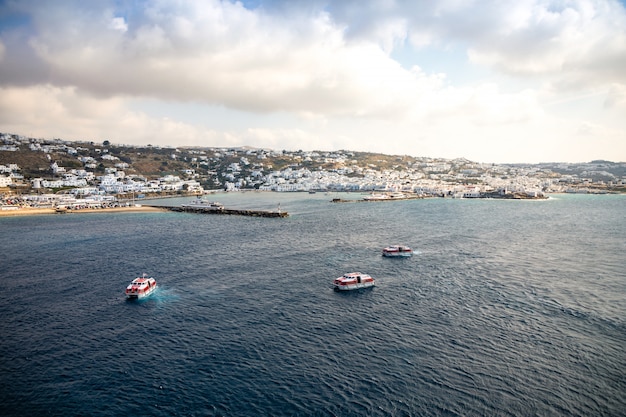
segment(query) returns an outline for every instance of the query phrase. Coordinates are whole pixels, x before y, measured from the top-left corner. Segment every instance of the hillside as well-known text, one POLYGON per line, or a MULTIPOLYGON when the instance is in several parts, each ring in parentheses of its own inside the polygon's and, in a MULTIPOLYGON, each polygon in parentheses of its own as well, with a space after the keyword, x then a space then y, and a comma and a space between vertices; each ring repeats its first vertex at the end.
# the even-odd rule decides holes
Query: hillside
POLYGON ((293 151, 250 148, 173 148, 149 146, 131 146, 112 144, 107 141, 101 143, 35 139, 13 134, 0 133, 0 166, 5 174, 17 170, 13 174, 16 179, 22 178, 23 186, 28 187, 32 179, 57 179, 70 174, 93 178, 114 174, 120 178, 139 178, 145 181, 161 179, 168 176, 197 182, 203 189, 253 188, 266 187, 275 180, 278 172, 282 182, 296 184, 302 176, 313 178, 321 174, 338 177, 325 185, 317 184, 320 189, 353 180, 366 179, 369 185, 348 185, 348 189, 362 189, 386 187, 392 182, 394 188, 424 187, 437 188, 436 184, 442 184, 443 189, 452 189, 456 186, 484 186, 490 184, 487 188, 508 187, 512 184, 527 188, 532 181, 532 188, 547 191, 568 187, 623 191, 626 177, 626 164, 600 160, 587 163, 499 164, 481 164, 461 158, 453 160, 351 151, 293 151))

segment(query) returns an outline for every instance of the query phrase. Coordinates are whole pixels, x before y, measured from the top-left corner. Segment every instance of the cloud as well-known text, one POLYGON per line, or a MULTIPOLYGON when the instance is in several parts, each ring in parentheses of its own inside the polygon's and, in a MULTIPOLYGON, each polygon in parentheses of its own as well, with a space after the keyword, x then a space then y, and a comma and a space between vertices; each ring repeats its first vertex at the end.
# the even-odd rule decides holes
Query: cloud
POLYGON ((2 130, 48 137, 53 134, 71 139, 98 138, 126 143, 231 146, 245 145, 284 148, 355 149, 414 154, 443 152, 457 156, 515 154, 506 147, 522 147, 530 136, 539 138, 536 147, 558 151, 568 146, 561 138, 577 135, 569 126, 578 125, 584 114, 595 127, 588 138, 598 141, 603 135, 614 140, 625 132, 624 121, 617 115, 626 105, 626 14, 624 6, 612 0, 524 0, 514 3, 491 0, 422 0, 262 1, 257 3, 214 0, 120 2, 111 0, 53 2, 40 0, 26 0, 4 3, 0 23, 0 121, 2 130), (542 146, 547 140, 560 146, 542 146))
POLYGON ((538 101, 536 93, 531 90, 526 90, 512 94, 507 94, 500 91, 497 85, 490 83, 486 83, 465 92, 467 98, 463 101, 461 109, 456 109, 455 113, 463 115, 477 125, 494 125, 521 124, 542 117, 544 113, 538 101))
POLYGON ((3 131, 20 133, 34 137, 50 138, 59 137, 68 140, 100 141, 107 139, 120 144, 131 143, 139 144, 172 145, 180 142, 200 145, 215 140, 228 145, 227 137, 213 131, 166 118, 153 118, 142 112, 129 110, 126 100, 118 98, 103 99, 78 93, 75 87, 58 87, 46 85, 26 88, 14 87, 0 89, 0 121, 3 131))
POLYGON ((116 17, 111 20, 109 27, 110 28, 117 31, 124 32, 122 33, 127 32, 128 28, 128 26, 125 21, 126 20, 122 17, 116 17))
POLYGON ((569 89, 601 85, 611 82, 626 83, 626 56, 624 52, 626 47, 626 14, 622 5, 612 1, 579 1, 563 2, 527 2, 527 7, 517 13, 510 14, 506 25, 492 27, 488 38, 483 38, 472 45, 468 51, 471 61, 517 76, 543 76, 549 78, 555 85, 569 89))
POLYGON ((363 7, 361 1, 346 0, 328 5, 338 23, 347 27, 345 36, 378 41, 381 45, 402 45, 406 40, 418 49, 427 46, 446 47, 453 44, 464 46, 471 62, 515 77, 526 78, 546 77, 562 88, 582 88, 610 82, 626 83, 626 12, 622 3, 614 0, 524 0, 515 2, 458 0, 425 1, 370 1, 363 7))
POLYGON ((22 83, 25 75, 16 68, 41 68, 28 71, 31 83, 49 83, 60 86, 73 86, 93 94, 156 97, 168 100, 197 101, 257 112, 294 111, 314 114, 375 117, 403 111, 419 98, 419 84, 423 82, 390 58, 389 53, 408 42, 416 42, 416 48, 428 43, 462 42, 467 45, 467 54, 471 62, 519 77, 545 77, 557 88, 578 88, 612 82, 626 85, 626 13, 620 4, 610 0, 572 0, 568 1, 530 0, 509 4, 493 1, 478 2, 457 0, 402 2, 384 0, 365 2, 314 3, 304 11, 281 2, 272 3, 274 8, 246 9, 242 4, 209 0, 182 2, 157 1, 143 4, 144 9, 116 9, 112 7, 91 7, 91 3, 78 2, 71 8, 64 2, 26 2, 22 8, 32 16, 33 34, 27 37, 6 33, 10 72, 1 80, 5 84, 22 83), (282 7, 290 12, 269 14, 282 7))
POLYGON ((605 101, 604 106, 610 109, 617 107, 626 110, 626 85, 612 84, 610 88, 605 101))
MULTIPOLYGON (((12 45, 14 52, 24 47, 32 52, 22 56, 15 52, 11 55, 18 67, 40 66, 46 70, 34 75, 31 83, 45 82, 60 86, 74 86, 81 90, 106 97, 118 95, 156 97, 168 100, 195 101, 260 112, 291 111, 330 115, 367 116, 375 117, 400 111, 413 99, 411 92, 419 81, 389 57, 375 42, 346 43, 341 28, 334 25, 327 14, 321 13, 310 19, 291 19, 248 10, 238 3, 209 1, 178 3, 156 2, 133 19, 125 20, 109 9, 60 9, 64 4, 53 2, 31 12, 35 17, 36 32, 31 38, 20 40, 12 45)), ((4 78, 3 83, 11 83, 11 79, 4 78)))

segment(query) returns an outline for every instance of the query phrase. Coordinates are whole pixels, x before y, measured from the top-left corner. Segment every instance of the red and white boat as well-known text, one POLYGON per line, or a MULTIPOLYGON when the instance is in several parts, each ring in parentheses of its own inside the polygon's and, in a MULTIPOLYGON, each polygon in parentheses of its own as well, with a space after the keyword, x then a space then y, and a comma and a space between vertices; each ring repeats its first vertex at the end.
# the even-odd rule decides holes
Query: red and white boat
POLYGON ((347 273, 340 277, 335 279, 333 282, 334 289, 339 291, 354 290, 364 288, 372 287, 375 285, 375 281, 370 275, 357 272, 350 272, 352 273, 347 273))
POLYGON ((403 245, 394 245, 386 247, 382 250, 382 255, 386 257, 409 257, 413 255, 413 251, 410 247, 403 245))
POLYGON ((141 277, 135 278, 127 287, 125 291, 127 298, 139 299, 147 296, 154 292, 157 286, 157 283, 155 279, 151 277, 149 277, 144 273, 141 277))

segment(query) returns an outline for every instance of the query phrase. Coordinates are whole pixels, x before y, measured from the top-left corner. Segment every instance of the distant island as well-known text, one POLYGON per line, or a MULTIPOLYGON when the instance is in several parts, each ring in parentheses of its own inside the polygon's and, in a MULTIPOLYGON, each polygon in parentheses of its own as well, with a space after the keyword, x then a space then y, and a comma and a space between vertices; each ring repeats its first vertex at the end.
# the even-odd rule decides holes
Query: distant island
POLYGON ((172 195, 196 195, 217 191, 331 192, 402 193, 411 197, 500 198, 542 198, 551 193, 626 193, 626 163, 599 160, 583 163, 498 164, 473 162, 463 158, 448 159, 347 151, 292 151, 242 147, 238 148, 133 146, 113 144, 109 142, 70 141, 31 138, 11 133, 0 133, 0 203, 6 206, 19 197, 48 195, 52 203, 39 199, 38 204, 62 204, 62 197, 82 200, 86 204, 110 205, 120 201, 172 195))

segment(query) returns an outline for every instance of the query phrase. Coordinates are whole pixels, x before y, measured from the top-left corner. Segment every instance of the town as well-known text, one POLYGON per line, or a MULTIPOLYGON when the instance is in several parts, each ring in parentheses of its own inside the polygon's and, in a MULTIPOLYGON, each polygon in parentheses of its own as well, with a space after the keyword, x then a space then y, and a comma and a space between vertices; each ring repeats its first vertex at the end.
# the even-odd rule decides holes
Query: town
POLYGON ((626 162, 594 161, 581 163, 501 164, 473 162, 463 158, 449 160, 440 158, 403 156, 351 151, 293 151, 250 148, 196 148, 116 145, 109 142, 74 142, 57 139, 37 139, 9 133, 0 133, 0 204, 7 209, 11 204, 52 205, 71 202, 74 206, 102 206, 137 199, 176 195, 198 195, 219 190, 228 192, 250 190, 282 192, 354 192, 433 197, 475 198, 486 197, 519 198, 542 198, 551 193, 626 193, 626 162))

